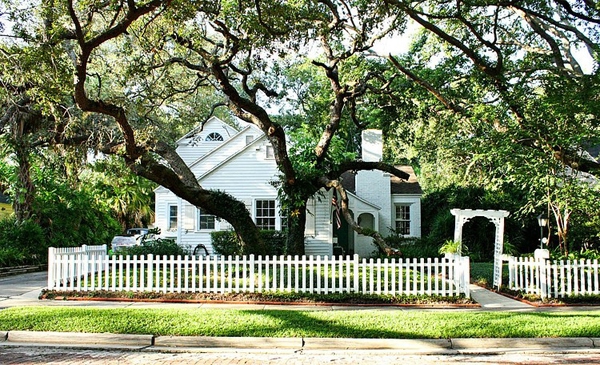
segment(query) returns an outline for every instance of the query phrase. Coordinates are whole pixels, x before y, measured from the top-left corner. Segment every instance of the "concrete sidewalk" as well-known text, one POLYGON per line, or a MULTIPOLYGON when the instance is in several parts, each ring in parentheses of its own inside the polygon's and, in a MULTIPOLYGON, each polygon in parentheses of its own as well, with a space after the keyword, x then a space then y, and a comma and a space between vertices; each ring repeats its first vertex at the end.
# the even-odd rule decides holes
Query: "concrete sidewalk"
POLYGON ((0 347, 7 346, 57 347, 87 349, 115 349, 141 351, 176 352, 212 352, 225 351, 242 352, 247 351, 268 353, 273 352, 279 353, 292 352, 355 351, 375 353, 379 352, 388 354, 395 353, 430 355, 484 354, 527 353, 589 353, 600 354, 600 338, 594 338, 481 339, 366 339, 344 338, 283 338, 237 337, 173 336, 134 335, 112 334, 97 334, 54 332, 10 331, 0 333, 0 347))

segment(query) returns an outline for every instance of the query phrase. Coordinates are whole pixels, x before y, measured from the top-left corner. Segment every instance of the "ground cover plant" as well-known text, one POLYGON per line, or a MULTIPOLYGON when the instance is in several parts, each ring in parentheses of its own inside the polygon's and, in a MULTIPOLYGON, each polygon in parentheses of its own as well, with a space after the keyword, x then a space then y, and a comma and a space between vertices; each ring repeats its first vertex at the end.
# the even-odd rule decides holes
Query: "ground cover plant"
POLYGON ((301 304, 312 304, 319 305, 323 304, 374 305, 401 305, 424 306, 470 306, 477 305, 475 301, 462 295, 454 296, 422 295, 374 295, 354 293, 321 294, 277 292, 253 293, 168 293, 156 292, 106 291, 102 290, 94 291, 59 291, 43 290, 39 299, 54 300, 102 299, 111 300, 158 301, 181 302, 227 302, 301 304))
POLYGON ((300 310, 234 310, 212 309, 148 309, 140 308, 118 309, 47 307, 15 307, 0 311, 0 330, 5 331, 17 330, 162 335, 185 336, 284 337, 371 338, 399 338, 430 339, 451 338, 530 338, 553 337, 600 337, 600 311, 559 313, 535 312, 527 313, 497 312, 471 312, 446 310, 434 311, 392 311, 358 310, 346 311, 300 310))

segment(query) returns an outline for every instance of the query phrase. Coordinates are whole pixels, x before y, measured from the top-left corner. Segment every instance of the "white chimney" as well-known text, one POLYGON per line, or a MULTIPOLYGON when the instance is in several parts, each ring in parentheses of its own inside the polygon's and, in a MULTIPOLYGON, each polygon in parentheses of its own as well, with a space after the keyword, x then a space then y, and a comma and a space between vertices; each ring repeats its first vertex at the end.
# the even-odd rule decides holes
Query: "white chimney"
POLYGON ((362 160, 368 162, 378 162, 382 160, 383 152, 383 148, 382 131, 374 129, 368 129, 362 131, 362 160))
MULTIPOLYGON (((376 229, 381 233, 385 235, 389 233, 387 228, 392 226, 391 217, 391 211, 392 207, 391 198, 390 174, 377 170, 359 170, 355 179, 356 186, 356 194, 360 197, 376 205, 380 208, 378 221, 380 225, 376 229)), ((382 160, 383 149, 382 130, 369 129, 362 132, 362 160, 366 162, 378 162, 382 160)))

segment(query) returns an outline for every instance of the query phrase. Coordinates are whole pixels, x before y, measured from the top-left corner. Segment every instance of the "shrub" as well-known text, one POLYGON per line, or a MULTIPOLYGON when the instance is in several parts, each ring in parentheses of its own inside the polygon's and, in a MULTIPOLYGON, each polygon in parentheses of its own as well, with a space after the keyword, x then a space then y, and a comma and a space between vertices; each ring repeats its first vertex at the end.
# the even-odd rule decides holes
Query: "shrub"
POLYGON ((241 251, 238 238, 234 231, 216 231, 211 233, 211 242, 215 253, 226 256, 232 256, 239 255, 241 251))
POLYGON ((383 238, 389 246, 400 250, 400 256, 406 258, 419 258, 438 257, 438 246, 429 242, 429 240, 422 238, 406 237, 394 235, 383 238))
POLYGON ((286 254, 286 240, 287 236, 285 232, 280 231, 266 230, 261 230, 260 234, 263 241, 267 247, 267 254, 271 256, 278 255, 282 255, 286 254))
POLYGON ((13 216, 0 221, 0 240, 1 260, 0 265, 5 266, 10 266, 36 264, 47 263, 47 253, 48 247, 46 243, 44 233, 41 227, 33 221, 30 220, 19 223, 13 216))
POLYGON ((5 267, 18 266, 26 264, 26 260, 27 256, 25 254, 22 250, 12 247, 2 247, 0 250, 0 267, 5 267))
MULTIPOLYGON (((234 231, 216 231, 211 233, 211 240, 214 251, 218 254, 228 256, 242 255, 243 253, 238 237, 234 231)), ((281 255, 285 254, 286 240, 287 236, 283 231, 263 230, 260 232, 261 238, 267 247, 267 255, 281 255)))

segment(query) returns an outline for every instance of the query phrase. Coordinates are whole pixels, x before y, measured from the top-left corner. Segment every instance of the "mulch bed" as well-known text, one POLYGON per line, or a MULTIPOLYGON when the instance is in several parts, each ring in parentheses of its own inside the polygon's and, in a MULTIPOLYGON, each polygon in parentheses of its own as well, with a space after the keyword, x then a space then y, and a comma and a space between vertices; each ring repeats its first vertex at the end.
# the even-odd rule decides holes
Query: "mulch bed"
POLYGON ((52 300, 79 300, 149 302, 214 303, 249 304, 313 305, 318 306, 332 305, 339 306, 408 306, 433 308, 442 307, 446 308, 479 307, 479 304, 468 298, 460 297, 408 296, 377 296, 345 294, 320 295, 280 294, 250 293, 233 293, 229 294, 213 293, 167 293, 145 292, 111 292, 102 290, 85 292, 57 291, 43 290, 39 299, 52 300))
POLYGON ((567 306, 571 307, 582 306, 600 306, 600 296, 596 295, 583 295, 560 298, 549 298, 543 299, 539 296, 534 294, 527 294, 517 291, 511 290, 504 288, 500 291, 488 288, 487 289, 509 298, 537 307, 563 307, 567 306))

